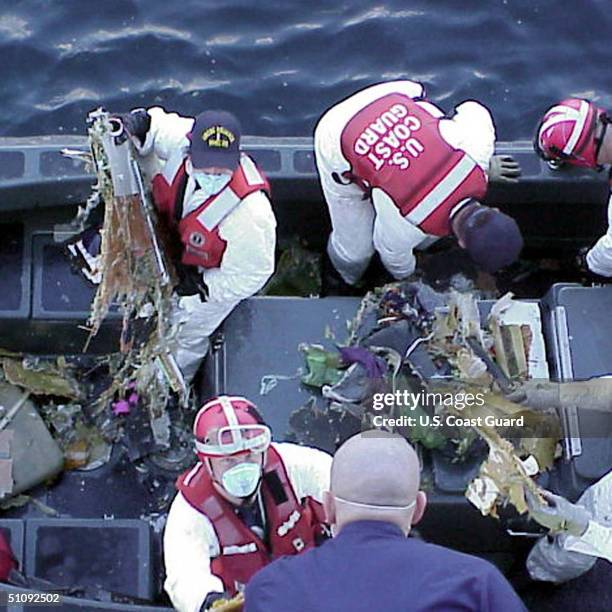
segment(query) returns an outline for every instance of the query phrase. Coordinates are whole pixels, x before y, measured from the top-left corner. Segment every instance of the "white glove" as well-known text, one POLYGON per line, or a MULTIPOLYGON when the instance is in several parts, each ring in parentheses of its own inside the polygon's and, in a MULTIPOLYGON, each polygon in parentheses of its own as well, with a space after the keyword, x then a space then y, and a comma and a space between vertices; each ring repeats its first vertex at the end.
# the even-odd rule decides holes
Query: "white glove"
POLYGON ((549 504, 542 504, 530 491, 526 491, 526 499, 530 515, 538 523, 554 532, 565 532, 578 537, 584 534, 592 517, 589 511, 582 506, 573 504, 564 498, 546 491, 543 494, 549 504))
POLYGON ((517 183, 521 174, 520 166, 512 156, 508 155, 494 155, 491 157, 488 175, 490 181, 513 183, 517 183))

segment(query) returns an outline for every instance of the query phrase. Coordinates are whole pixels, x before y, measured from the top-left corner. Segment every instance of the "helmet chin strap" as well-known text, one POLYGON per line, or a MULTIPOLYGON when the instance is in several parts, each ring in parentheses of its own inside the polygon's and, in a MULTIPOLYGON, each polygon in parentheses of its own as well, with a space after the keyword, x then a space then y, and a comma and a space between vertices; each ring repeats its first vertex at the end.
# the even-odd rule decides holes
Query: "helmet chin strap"
MULTIPOLYGON (((612 123, 612 119, 606 113, 602 113, 599 117, 599 121, 601 121, 603 127, 602 128, 600 136, 596 140, 595 160, 597 161, 601 148, 603 144, 608 127, 609 124, 612 123)), ((600 170, 604 167, 600 164, 598 164, 598 169, 600 170)))

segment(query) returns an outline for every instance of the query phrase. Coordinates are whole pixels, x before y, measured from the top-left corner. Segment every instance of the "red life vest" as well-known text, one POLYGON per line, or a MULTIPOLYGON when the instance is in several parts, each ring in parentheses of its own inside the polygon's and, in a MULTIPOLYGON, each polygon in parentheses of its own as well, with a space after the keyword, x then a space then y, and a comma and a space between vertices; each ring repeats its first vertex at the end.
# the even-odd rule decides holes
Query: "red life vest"
POLYGON ((0 582, 7 582, 12 569, 17 569, 17 563, 10 546, 4 534, 0 532, 0 582))
POLYGON ((439 125, 440 120, 412 99, 402 94, 392 93, 376 100, 363 108, 346 124, 341 135, 341 147, 344 158, 351 164, 351 171, 344 176, 359 185, 366 192, 374 188, 380 188, 390 196, 404 217, 427 233, 439 236, 451 234, 450 216, 454 208, 468 198, 482 199, 486 192, 486 177, 484 172, 472 158, 463 151, 452 148, 440 134, 439 125))
POLYGON ((309 496, 300 504, 289 480, 286 469, 278 452, 272 447, 268 448, 261 488, 266 515, 266 527, 268 535, 268 546, 236 515, 234 506, 216 492, 206 466, 200 463, 180 476, 176 486, 191 506, 208 517, 212 524, 219 541, 220 555, 211 561, 211 572, 221 578, 227 591, 233 595, 242 590, 250 578, 260 569, 279 556, 296 554, 313 547, 326 532, 322 505, 309 496))
MULTIPOLYGON (((183 203, 188 177, 186 170, 186 157, 184 151, 178 150, 176 154, 168 160, 162 173, 157 174, 152 181, 153 198, 157 208, 169 227, 178 230, 183 247, 181 262, 186 265, 213 268, 219 267, 227 245, 226 241, 221 238, 218 226, 241 202, 247 195, 261 190, 270 195, 269 183, 249 156, 242 154, 239 165, 232 175, 230 182, 218 193, 203 201, 196 209, 182 217, 183 203)), ((197 198, 197 190, 193 193, 197 198)))

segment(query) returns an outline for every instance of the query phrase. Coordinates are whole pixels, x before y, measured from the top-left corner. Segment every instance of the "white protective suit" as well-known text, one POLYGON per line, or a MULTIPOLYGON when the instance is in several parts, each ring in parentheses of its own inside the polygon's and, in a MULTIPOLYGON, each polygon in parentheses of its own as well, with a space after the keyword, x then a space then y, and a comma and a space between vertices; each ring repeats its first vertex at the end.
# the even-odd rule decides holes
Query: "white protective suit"
MULTIPOLYGON (((211 573, 210 560, 220 554, 219 543, 211 522, 206 516, 193 508, 185 499, 179 492, 171 505, 164 533, 164 556, 166 572, 165 589, 178 612, 198 612, 208 593, 213 591, 224 592, 224 587, 220 578, 211 573)), ((290 443, 272 443, 285 465, 289 479, 299 500, 309 495, 321 503, 323 491, 328 490, 329 485, 332 457, 323 451, 290 443)))
MULTIPOLYGON (((269 198, 262 191, 249 194, 219 225, 220 236, 228 243, 219 268, 200 268, 202 277, 208 288, 209 294, 207 301, 203 303, 197 295, 180 298, 175 316, 178 325, 176 359, 187 382, 191 381, 209 347, 208 337, 237 305, 240 301, 253 295, 262 288, 273 273, 275 264, 276 221, 269 198)), ((143 160, 143 169, 150 178, 162 169, 164 164, 178 148, 187 149, 189 142, 186 136, 191 130, 194 119, 182 117, 175 113, 168 113, 157 106, 147 110, 151 118, 151 124, 143 147, 136 142, 136 147, 143 160)), ((190 177, 187 184, 183 206, 183 215, 187 214, 202 201, 192 200, 195 187, 194 180, 190 177)))
POLYGON ((527 560, 527 568, 531 577, 535 580, 555 582, 563 582, 579 576, 592 568, 598 557, 612 561, 612 471, 587 489, 577 503, 585 507, 592 513, 593 519, 589 523, 586 532, 580 537, 564 534, 558 534, 552 538, 546 537, 541 538, 532 549, 527 560))
POLYGON ((587 253, 587 264, 590 270, 594 273, 604 277, 612 277, 612 192, 608 204, 608 227, 607 231, 587 253))
MULTIPOLYGON (((424 88, 420 83, 405 80, 385 83, 366 88, 331 108, 322 116, 315 129, 315 154, 320 181, 329 209, 333 229, 328 244, 328 255, 345 282, 355 284, 364 272, 374 251, 378 252, 385 267, 397 279, 405 278, 414 271, 416 263, 413 250, 431 243, 432 238, 403 217, 391 199, 380 189, 373 189, 372 201, 363 199, 363 191, 355 184, 338 184, 332 177, 333 173, 341 174, 351 168, 341 151, 341 134, 348 121, 360 110, 380 97, 396 92, 415 98, 424 96, 424 88)), ((440 131, 443 137, 452 147, 463 150, 487 172, 494 150, 495 130, 490 113, 485 107, 474 101, 467 101, 456 107, 454 117, 440 122, 440 131)), ((430 102, 422 103, 440 117, 445 114, 430 102)))

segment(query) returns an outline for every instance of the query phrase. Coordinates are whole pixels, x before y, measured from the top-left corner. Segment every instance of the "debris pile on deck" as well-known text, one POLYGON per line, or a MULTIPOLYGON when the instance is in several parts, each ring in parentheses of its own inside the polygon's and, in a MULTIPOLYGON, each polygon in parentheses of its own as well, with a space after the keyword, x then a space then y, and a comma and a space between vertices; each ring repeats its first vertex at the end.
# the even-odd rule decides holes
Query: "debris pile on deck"
POLYGON ((310 402, 293 413, 290 420, 293 438, 303 443, 324 442, 331 450, 349 435, 387 423, 413 443, 444 455, 455 463, 479 457, 481 462, 480 472, 466 490, 466 496, 482 513, 497 516, 497 505, 509 503, 520 513, 526 512, 525 491, 540 494, 533 476, 549 469, 560 452, 561 426, 554 408, 535 410, 509 400, 506 396, 529 378, 547 378, 548 374, 537 306, 514 301, 511 294, 503 296, 485 314, 479 306, 480 294, 471 287, 438 292, 422 281, 390 284, 366 294, 355 318, 348 323, 349 340, 335 352, 315 344, 300 344, 306 366, 302 379, 303 384, 319 390, 328 403, 325 409, 310 402), (479 395, 483 399, 478 402, 464 400, 479 395), (396 400, 382 402, 383 397, 396 400), (433 426, 437 417, 440 425, 433 426))

